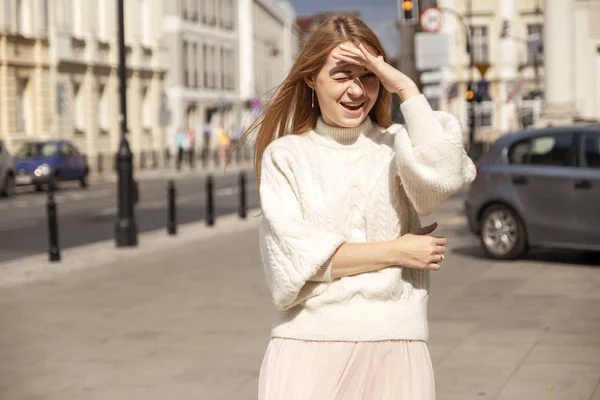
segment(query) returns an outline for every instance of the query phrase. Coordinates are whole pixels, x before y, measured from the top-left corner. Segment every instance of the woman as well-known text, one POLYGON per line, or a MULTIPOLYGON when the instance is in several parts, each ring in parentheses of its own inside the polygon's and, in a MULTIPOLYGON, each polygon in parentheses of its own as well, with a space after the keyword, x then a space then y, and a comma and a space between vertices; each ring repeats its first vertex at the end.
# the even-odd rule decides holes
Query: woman
POLYGON ((435 394, 432 366, 425 342, 428 336, 426 313, 430 270, 438 270, 444 259, 446 239, 429 235, 437 225, 420 228, 418 214, 428 214, 474 177, 474 167, 463 150, 460 124, 452 115, 433 111, 411 80, 386 62, 385 52, 375 34, 355 16, 336 15, 325 20, 308 39, 292 69, 253 128, 257 130, 255 164, 263 214, 260 230, 260 248, 268 285, 278 311, 260 373, 259 390, 260 400, 344 400, 433 399, 435 394), (400 95, 406 126, 392 125, 390 92, 400 95))

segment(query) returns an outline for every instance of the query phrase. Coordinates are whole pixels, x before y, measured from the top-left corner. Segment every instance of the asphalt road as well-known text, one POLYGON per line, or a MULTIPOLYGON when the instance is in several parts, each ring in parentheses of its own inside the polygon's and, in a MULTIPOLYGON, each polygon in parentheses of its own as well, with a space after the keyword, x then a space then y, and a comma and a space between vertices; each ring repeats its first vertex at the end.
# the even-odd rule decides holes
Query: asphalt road
MULTIPOLYGON (((59 243, 62 249, 114 238, 114 230, 116 213, 116 183, 100 182, 92 182, 88 189, 80 189, 76 183, 62 183, 56 194, 58 213, 59 243)), ((37 193, 27 188, 20 188, 20 193, 9 199, 0 198, 0 262, 18 258, 47 251, 48 245, 46 204, 47 196, 45 192, 37 193)), ((135 211, 138 231, 143 232, 166 228, 167 216, 167 177, 139 181, 140 199, 135 211)), ((206 203, 205 180, 201 176, 187 175, 176 179, 177 201, 177 219, 180 224, 205 219, 206 203)), ((239 201, 238 174, 214 177, 214 203, 216 216, 237 212, 239 201)), ((247 172, 247 208, 258 207, 259 203, 253 173, 247 172)))

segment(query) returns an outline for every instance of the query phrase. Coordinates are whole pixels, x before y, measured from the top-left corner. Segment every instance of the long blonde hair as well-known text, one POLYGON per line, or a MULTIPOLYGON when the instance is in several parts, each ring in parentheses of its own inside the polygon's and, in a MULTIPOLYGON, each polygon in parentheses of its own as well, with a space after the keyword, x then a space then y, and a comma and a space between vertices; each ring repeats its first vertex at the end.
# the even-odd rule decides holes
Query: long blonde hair
MULTIPOLYGON (((319 72, 325 63, 332 49, 347 41, 362 42, 369 50, 383 56, 387 62, 387 56, 379 40, 372 30, 356 16, 345 14, 335 14, 326 18, 309 36, 289 73, 282 83, 277 87, 273 96, 264 109, 263 113, 257 118, 243 135, 242 139, 257 131, 254 154, 254 167, 257 183, 260 187, 260 172, 263 153, 269 144, 276 138, 289 134, 302 134, 314 128, 320 114, 319 107, 312 107, 312 91, 306 83, 305 79, 319 72)), ((391 112, 391 96, 382 86, 375 103, 369 114, 372 121, 380 126, 388 128, 392 123, 391 112)))

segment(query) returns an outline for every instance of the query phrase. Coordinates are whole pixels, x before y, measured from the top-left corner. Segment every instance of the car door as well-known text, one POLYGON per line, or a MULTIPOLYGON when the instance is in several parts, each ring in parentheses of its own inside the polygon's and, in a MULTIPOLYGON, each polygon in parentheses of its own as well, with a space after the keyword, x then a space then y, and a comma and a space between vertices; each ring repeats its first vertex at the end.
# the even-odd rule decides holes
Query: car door
POLYGON ((571 208, 574 178, 573 171, 576 167, 574 141, 576 136, 571 132, 558 131, 551 133, 541 134, 517 143, 509 148, 508 155, 511 167, 508 171, 513 197, 525 221, 529 239, 531 243, 555 244, 572 241, 572 234, 578 229, 571 208))
POLYGON ((72 163, 73 171, 74 176, 73 179, 78 179, 84 175, 85 175, 86 162, 84 157, 74 145, 70 144, 71 150, 73 157, 72 163))
POLYGON ((71 180, 75 178, 74 155, 72 147, 67 143, 62 142, 61 147, 61 160, 60 164, 61 174, 61 180, 71 180))
POLYGON ((573 187, 573 211, 577 222, 574 236, 577 241, 582 247, 586 247, 600 249, 600 131, 596 132, 588 131, 580 133, 578 142, 579 156, 578 168, 575 173, 573 187))

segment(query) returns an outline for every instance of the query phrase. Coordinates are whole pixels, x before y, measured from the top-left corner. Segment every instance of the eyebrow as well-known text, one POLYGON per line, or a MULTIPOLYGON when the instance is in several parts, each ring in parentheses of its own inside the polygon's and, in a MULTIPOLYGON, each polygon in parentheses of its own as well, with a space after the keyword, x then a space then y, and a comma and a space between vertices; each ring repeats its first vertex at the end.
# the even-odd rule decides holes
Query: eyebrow
MULTIPOLYGON (((333 75, 338 73, 342 73, 351 75, 352 73, 352 71, 350 70, 343 70, 335 69, 335 68, 330 71, 330 75, 333 75)), ((364 68, 364 70, 360 73, 370 72, 368 69, 364 68)))

